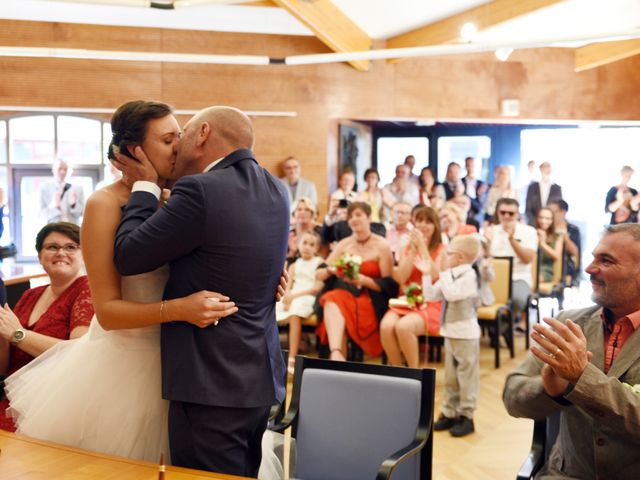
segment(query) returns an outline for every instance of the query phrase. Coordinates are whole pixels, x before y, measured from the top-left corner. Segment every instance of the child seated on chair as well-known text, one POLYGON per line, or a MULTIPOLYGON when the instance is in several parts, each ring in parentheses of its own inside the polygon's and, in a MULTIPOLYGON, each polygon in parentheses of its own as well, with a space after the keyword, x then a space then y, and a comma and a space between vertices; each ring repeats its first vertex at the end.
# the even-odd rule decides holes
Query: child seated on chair
POLYGON ((317 267, 322 263, 323 259, 317 255, 320 244, 320 236, 313 231, 307 231, 300 236, 298 242, 298 249, 301 256, 289 266, 288 271, 290 280, 282 300, 276 304, 276 318, 279 324, 289 324, 289 346, 288 369, 292 374, 296 355, 298 354, 301 336, 301 326, 302 320, 310 316, 313 312, 313 308, 316 296, 322 290, 323 282, 316 280, 315 275, 317 267))
POLYGON ((432 286, 430 269, 423 270, 423 291, 426 300, 445 299, 443 324, 440 331, 445 340, 445 396, 441 415, 434 425, 435 431, 450 430, 451 436, 460 437, 474 432, 473 414, 475 410, 479 384, 479 347, 480 331, 475 308, 478 295, 478 277, 472 265, 480 253, 480 241, 477 235, 461 235, 453 238, 447 248, 445 264, 445 270, 441 272, 439 280, 432 286))

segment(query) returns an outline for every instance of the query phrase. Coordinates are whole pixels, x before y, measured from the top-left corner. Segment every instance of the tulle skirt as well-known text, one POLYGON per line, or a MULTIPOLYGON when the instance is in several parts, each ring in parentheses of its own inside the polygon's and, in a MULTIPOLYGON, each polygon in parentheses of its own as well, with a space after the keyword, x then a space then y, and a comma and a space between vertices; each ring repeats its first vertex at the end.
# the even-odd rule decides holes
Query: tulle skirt
MULTIPOLYGON (((8 412, 16 424, 18 433, 31 437, 97 452, 157 463, 162 452, 168 462, 170 458, 168 435, 168 401, 161 399, 161 368, 158 326, 106 332, 94 317, 88 333, 81 338, 59 343, 5 380, 5 388, 10 404, 8 412)), ((263 456, 259 476, 260 480, 275 480, 283 478, 282 455, 284 444, 284 436, 267 430, 262 441, 263 456)))
POLYGON ((94 451, 136 459, 157 462, 161 452, 169 456, 167 425, 168 403, 161 396, 159 328, 155 327, 108 332, 104 331, 94 318, 88 333, 79 339, 59 343, 8 378, 5 387, 10 404, 9 414, 14 418, 18 433, 32 437, 94 451))

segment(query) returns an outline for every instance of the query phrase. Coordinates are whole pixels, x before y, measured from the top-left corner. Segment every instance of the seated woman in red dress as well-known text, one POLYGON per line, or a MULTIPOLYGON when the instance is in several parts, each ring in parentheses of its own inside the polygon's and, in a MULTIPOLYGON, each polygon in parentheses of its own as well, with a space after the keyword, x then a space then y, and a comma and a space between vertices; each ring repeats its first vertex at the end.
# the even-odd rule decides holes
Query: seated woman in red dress
MULTIPOLYGON (((380 327, 382 345, 391 365, 401 366, 403 362, 403 355, 408 366, 412 368, 419 368, 419 353, 418 336, 427 335, 438 335, 442 308, 442 301, 427 302, 420 308, 414 308, 395 306, 390 308, 382 320, 380 327)), ((403 288, 414 282, 422 286, 422 272, 417 266, 420 262, 429 261, 431 266, 431 276, 434 283, 439 277, 439 267, 444 250, 442 242, 441 231, 437 213, 433 208, 421 205, 414 208, 412 215, 412 222, 415 228, 411 231, 409 243, 401 252, 401 258, 394 272, 394 278, 403 288)))
POLYGON ((397 285, 391 277, 393 266, 393 259, 390 247, 386 239, 371 232, 370 227, 371 206, 363 202, 354 202, 347 207, 348 223, 353 233, 339 242, 327 259, 327 267, 317 269, 316 278, 329 284, 333 283, 333 287, 321 296, 320 303, 324 310, 324 322, 317 331, 322 342, 329 344, 331 359, 344 361, 346 357, 346 334, 370 356, 379 356, 382 352, 378 327, 378 323, 387 309, 388 299, 397 293, 397 285), (344 254, 359 256, 362 261, 359 274, 352 280, 341 275, 334 265, 344 254))
MULTIPOLYGON (((81 273, 82 259, 80 244, 79 227, 73 223, 58 222, 49 224, 42 228, 36 238, 36 248, 41 265, 50 278, 51 284, 30 289, 23 294, 13 310, 6 306, 0 309, 0 374, 8 376, 16 371, 47 350, 61 341, 80 337, 87 332, 89 324, 94 313, 87 277, 81 273)), ((0 390, 0 429, 15 431, 15 427, 11 418, 6 415, 6 410, 10 405, 0 390)))

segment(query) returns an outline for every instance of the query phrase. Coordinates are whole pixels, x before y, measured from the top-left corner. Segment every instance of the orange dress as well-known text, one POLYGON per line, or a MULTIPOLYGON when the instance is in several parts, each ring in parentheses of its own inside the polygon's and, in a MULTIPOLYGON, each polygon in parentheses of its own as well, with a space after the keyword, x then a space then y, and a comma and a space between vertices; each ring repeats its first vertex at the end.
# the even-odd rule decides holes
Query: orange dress
MULTIPOLYGON (((356 298, 349 291, 342 289, 335 289, 327 292, 320 298, 320 305, 324 307, 327 301, 337 304, 346 322, 346 330, 350 338, 366 353, 371 356, 380 356, 383 350, 379 333, 378 322, 372 302, 367 289, 363 289, 356 298)), ((379 265, 377 261, 369 260, 361 264, 361 273, 372 278, 381 278, 379 265)), ((324 322, 317 328, 317 333, 322 343, 327 344, 326 328, 324 322)))
MULTIPOLYGON (((427 302, 417 309, 405 307, 390 307, 390 310, 402 316, 412 313, 417 313, 423 318, 425 325, 425 331, 427 336, 437 336, 440 329, 443 301, 434 301, 432 302, 427 302)), ((422 286, 422 272, 414 265, 411 273, 408 279, 402 287, 402 294, 404 294, 404 288, 409 284, 414 282, 422 286)), ((445 245, 441 244, 430 255, 433 261, 435 261, 445 245)))

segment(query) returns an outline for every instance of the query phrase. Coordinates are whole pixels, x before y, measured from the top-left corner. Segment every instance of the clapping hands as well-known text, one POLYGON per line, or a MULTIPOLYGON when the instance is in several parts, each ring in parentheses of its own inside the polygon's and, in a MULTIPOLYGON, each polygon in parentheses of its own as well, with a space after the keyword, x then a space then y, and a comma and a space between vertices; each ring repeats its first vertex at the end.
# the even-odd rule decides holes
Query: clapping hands
POLYGON ((538 345, 531 346, 531 353, 546 364, 541 372, 545 392, 551 396, 559 396, 565 391, 569 384, 576 384, 592 357, 592 352, 587 350, 587 340, 579 325, 569 319, 564 324, 556 319, 544 318, 550 329, 538 323, 533 326, 534 331, 531 336, 538 345))

